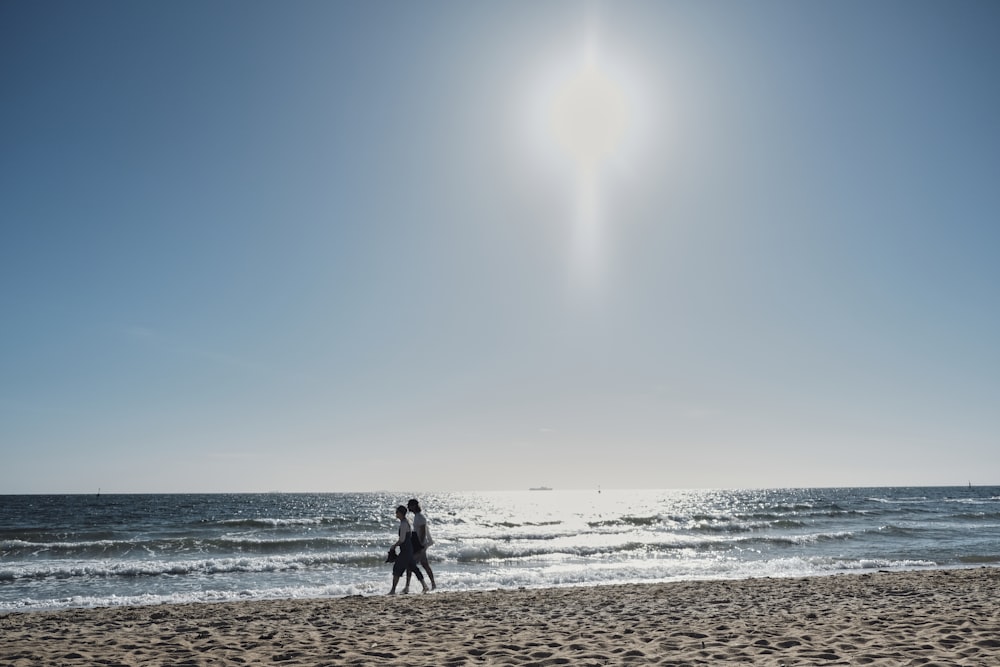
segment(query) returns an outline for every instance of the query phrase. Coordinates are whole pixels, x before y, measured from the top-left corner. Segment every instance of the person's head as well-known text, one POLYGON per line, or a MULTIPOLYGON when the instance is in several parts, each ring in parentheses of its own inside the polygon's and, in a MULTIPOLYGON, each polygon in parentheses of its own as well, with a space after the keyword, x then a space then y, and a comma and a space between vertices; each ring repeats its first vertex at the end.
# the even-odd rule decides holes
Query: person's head
POLYGON ((406 518, 407 511, 407 507, 401 505, 396 508, 396 514, 397 518, 402 519, 406 518))
POLYGON ((422 511, 420 507, 419 503, 417 499, 414 498, 409 500, 407 506, 409 510, 416 513, 422 511))

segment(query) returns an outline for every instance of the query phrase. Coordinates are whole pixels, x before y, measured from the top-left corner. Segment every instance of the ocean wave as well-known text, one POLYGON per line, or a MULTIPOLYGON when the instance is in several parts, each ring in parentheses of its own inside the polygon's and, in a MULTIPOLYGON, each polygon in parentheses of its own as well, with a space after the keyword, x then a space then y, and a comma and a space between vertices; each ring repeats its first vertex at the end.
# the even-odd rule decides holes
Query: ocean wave
POLYGON ((0 581, 12 581, 26 579, 108 578, 115 577, 125 578, 194 575, 206 575, 253 572, 257 573, 290 571, 332 565, 351 565, 372 566, 384 563, 385 551, 347 554, 297 554, 293 556, 244 557, 215 558, 187 560, 135 560, 121 561, 113 560, 68 562, 59 561, 10 564, 0 567, 0 581))
POLYGON ((688 515, 672 514, 666 515, 625 516, 588 522, 590 528, 597 529, 665 527, 671 529, 682 529, 711 532, 744 532, 758 530, 800 528, 825 519, 850 519, 854 517, 868 517, 872 512, 852 509, 832 508, 812 509, 813 510, 786 513, 767 511, 725 514, 711 514, 699 513, 688 515))
POLYGON ((800 545, 828 541, 840 541, 852 539, 856 536, 853 531, 837 531, 826 533, 816 533, 801 535, 797 535, 787 538, 790 543, 796 545, 800 545))
POLYGON ((618 554, 623 555, 631 551, 636 551, 646 548, 648 545, 638 543, 622 545, 608 546, 597 545, 593 546, 579 545, 556 548, 545 548, 537 544, 525 543, 517 546, 501 544, 490 544, 468 545, 458 548, 452 556, 459 563, 488 563, 501 561, 525 560, 563 556, 576 557, 590 557, 606 554, 618 554))
POLYGON ((229 527, 269 528, 296 528, 314 526, 354 526, 366 523, 359 518, 337 517, 305 517, 293 518, 271 517, 254 517, 252 518, 213 519, 204 519, 198 522, 201 525, 207 524, 229 527))
POLYGON ((947 503, 980 505, 995 504, 1000 498, 997 497, 983 498, 961 497, 959 498, 945 498, 942 502, 947 503))
POLYGON ((838 569, 851 570, 896 570, 915 569, 934 568, 940 566, 937 562, 929 560, 919 559, 891 559, 863 558, 855 560, 844 560, 838 562, 838 569))
POLYGON ((807 503, 801 502, 799 503, 776 503, 771 506, 771 510, 776 512, 787 513, 805 512, 812 510, 817 506, 813 503, 807 503))
POLYGON ((796 521, 803 521, 818 518, 841 518, 868 515, 867 511, 855 509, 834 509, 818 509, 813 511, 793 512, 788 513, 764 511, 737 513, 736 519, 769 522, 778 522, 791 520, 796 521))
POLYGON ((365 536, 352 537, 344 535, 334 536, 313 536, 270 538, 253 536, 205 537, 190 536, 165 539, 104 540, 64 542, 34 542, 22 540, 6 540, 0 543, 0 548, 5 559, 36 557, 55 558, 88 557, 126 557, 139 553, 157 554, 162 555, 200 553, 210 554, 245 553, 292 553, 302 551, 320 551, 341 550, 367 546, 371 540, 365 536))
POLYGON ((624 516, 614 519, 589 522, 588 525, 593 528, 620 526, 627 526, 646 527, 660 524, 664 522, 664 518, 658 515, 652 516, 624 516))
POLYGON ((615 536, 607 535, 596 541, 583 541, 579 539, 564 539, 542 542, 531 540, 518 541, 480 540, 458 544, 446 554, 438 552, 439 557, 445 556, 462 564, 485 563, 539 559, 580 558, 598 558, 625 559, 686 551, 694 553, 701 552, 723 553, 738 549, 772 547, 786 548, 820 543, 852 540, 858 536, 853 530, 816 532, 793 535, 746 533, 740 535, 667 533, 638 536, 629 534, 620 536, 621 540, 607 539, 615 536))
POLYGON ((917 529, 891 524, 887 524, 876 527, 867 528, 863 531, 865 534, 876 535, 884 537, 901 538, 911 538, 916 536, 919 531, 917 529))
POLYGON ((892 505, 907 505, 925 503, 931 500, 926 496, 915 496, 913 497, 897 497, 893 498, 879 497, 867 497, 866 500, 870 502, 892 505))
POLYGON ((564 522, 560 520, 554 520, 550 521, 526 521, 522 522, 504 521, 499 521, 488 525, 492 527, 497 527, 507 529, 517 529, 527 527, 537 527, 558 526, 563 524, 564 522))

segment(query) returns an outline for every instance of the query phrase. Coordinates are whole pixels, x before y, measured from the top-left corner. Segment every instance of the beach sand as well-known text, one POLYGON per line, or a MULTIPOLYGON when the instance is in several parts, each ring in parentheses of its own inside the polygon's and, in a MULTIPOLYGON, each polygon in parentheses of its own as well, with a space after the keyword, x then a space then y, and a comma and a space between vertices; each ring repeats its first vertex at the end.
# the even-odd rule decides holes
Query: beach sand
POLYGON ((448 593, 440 590, 430 595, 384 596, 172 605, 15 613, 0 617, 0 666, 112 665, 431 665, 785 665, 1000 665, 1000 567, 979 569, 860 574, 794 579, 768 579, 448 593))

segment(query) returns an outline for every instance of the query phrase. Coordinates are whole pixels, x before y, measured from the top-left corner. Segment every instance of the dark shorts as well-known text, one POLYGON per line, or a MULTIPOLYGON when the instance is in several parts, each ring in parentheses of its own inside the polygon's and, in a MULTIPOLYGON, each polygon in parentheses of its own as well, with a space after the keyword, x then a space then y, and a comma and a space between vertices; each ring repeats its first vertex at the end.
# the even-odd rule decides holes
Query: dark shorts
POLYGON ((423 576, 417 568, 414 558, 413 547, 411 542, 408 539, 399 549, 399 553, 397 559, 393 565, 393 576, 401 576, 408 570, 416 574, 418 580, 423 580, 423 576))

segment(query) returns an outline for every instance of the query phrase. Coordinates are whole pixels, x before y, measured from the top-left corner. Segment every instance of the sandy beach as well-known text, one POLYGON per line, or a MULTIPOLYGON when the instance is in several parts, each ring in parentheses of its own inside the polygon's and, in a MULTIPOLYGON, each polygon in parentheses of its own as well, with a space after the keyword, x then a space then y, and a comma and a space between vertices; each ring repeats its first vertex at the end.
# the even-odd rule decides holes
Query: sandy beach
POLYGON ((980 569, 858 574, 796 579, 768 579, 450 593, 445 590, 430 594, 109 608, 9 614, 0 618, 0 666, 72 665, 625 665, 978 665, 1000 665, 1000 568, 980 569))

